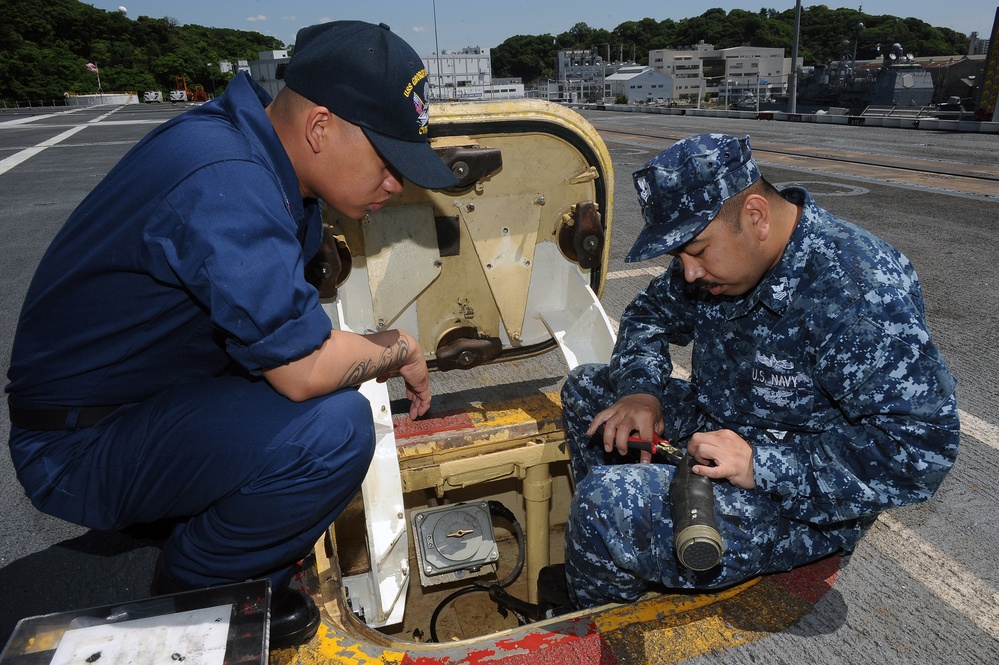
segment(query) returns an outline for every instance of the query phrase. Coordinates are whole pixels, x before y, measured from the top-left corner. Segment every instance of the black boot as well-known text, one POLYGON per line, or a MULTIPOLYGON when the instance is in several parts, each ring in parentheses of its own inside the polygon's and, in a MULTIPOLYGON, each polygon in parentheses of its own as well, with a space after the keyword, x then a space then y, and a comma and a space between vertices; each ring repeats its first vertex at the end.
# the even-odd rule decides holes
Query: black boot
POLYGON ((183 586, 163 574, 161 567, 161 559, 157 559, 153 579, 149 589, 152 596, 159 596, 179 593, 194 590, 183 586))
POLYGON ((564 564, 552 564, 541 569, 538 576, 538 605, 542 618, 551 618, 574 610, 568 588, 564 564))
POLYGON ((307 641, 315 635, 321 622, 319 611, 311 596, 304 592, 285 587, 272 594, 270 621, 270 648, 284 648, 297 646, 307 641))

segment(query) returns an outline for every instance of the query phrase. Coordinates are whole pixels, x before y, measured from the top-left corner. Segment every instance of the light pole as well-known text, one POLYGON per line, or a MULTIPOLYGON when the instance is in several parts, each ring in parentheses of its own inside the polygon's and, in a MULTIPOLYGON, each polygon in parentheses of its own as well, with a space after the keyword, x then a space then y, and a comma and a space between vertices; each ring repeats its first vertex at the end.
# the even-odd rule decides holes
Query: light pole
MULTIPOLYGON (((206 71, 208 74, 211 82, 212 88, 212 99, 217 95, 217 90, 214 75, 213 69, 216 63, 210 62, 206 64, 206 71)), ((220 71, 221 74, 221 68, 220 71)))
POLYGON ((594 51, 599 46, 606 46, 606 59, 600 64, 601 78, 600 99, 600 103, 604 102, 606 98, 606 73, 610 60, 610 43, 593 44, 594 51))
POLYGON ((858 22, 855 28, 855 33, 853 43, 853 52, 851 66, 854 70, 856 67, 856 62, 857 52, 860 34, 864 30, 865 26, 862 22, 858 22))
POLYGON ((801 0, 796 0, 795 19, 795 24, 791 58, 791 70, 789 84, 789 98, 788 113, 796 113, 797 75, 797 60, 800 31, 801 7, 801 0))
MULTIPOLYGON (((438 87, 443 88, 443 80, 441 70, 441 51, 440 53, 437 25, 436 4, 436 0, 433 0, 433 8, 434 28, 435 38, 436 58, 438 74, 438 87)), ((443 97, 439 95, 439 99, 443 99, 443 97)))

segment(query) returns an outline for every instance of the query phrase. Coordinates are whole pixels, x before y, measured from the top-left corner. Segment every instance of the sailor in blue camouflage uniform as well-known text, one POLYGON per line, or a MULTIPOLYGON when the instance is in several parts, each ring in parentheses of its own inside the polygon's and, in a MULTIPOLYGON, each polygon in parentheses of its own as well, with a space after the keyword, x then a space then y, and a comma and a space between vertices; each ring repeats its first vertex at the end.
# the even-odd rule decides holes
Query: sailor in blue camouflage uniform
POLYGON ((579 366, 569 375, 562 394, 576 486, 566 533, 566 577, 575 607, 636 600, 644 591, 665 588, 719 588, 765 573, 784 571, 834 553, 848 553, 883 510, 930 499, 955 461, 960 439, 954 379, 928 333, 920 285, 910 261, 886 242, 818 207, 804 189, 777 190, 760 175, 747 138, 709 134, 682 139, 633 174, 646 223, 626 261, 644 261, 669 253, 673 263, 625 308, 611 363, 579 366), (718 524, 725 548, 720 564, 701 573, 682 567, 674 554, 668 488, 676 467, 651 460, 649 452, 628 453, 627 439, 630 433, 648 441, 655 431, 687 451, 698 461, 693 472, 712 478, 718 524), (690 381, 673 377, 669 345, 693 345, 690 381))

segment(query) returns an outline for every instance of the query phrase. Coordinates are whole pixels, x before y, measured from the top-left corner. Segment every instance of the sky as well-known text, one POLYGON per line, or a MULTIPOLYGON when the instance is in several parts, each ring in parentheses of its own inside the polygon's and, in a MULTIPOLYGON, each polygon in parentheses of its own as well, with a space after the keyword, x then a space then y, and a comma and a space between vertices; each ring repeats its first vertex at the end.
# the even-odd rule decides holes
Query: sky
MULTIPOLYGON (((622 23, 646 18, 679 20, 703 14, 708 8, 739 9, 754 12, 765 6, 779 11, 795 8, 795 0, 708 0, 704 3, 680 3, 663 0, 455 0, 130 0, 90 1, 86 3, 112 12, 123 6, 128 16, 170 17, 179 23, 255 31, 275 37, 287 44, 293 44, 297 30, 301 27, 331 20, 356 19, 377 23, 384 22, 413 46, 420 56, 443 50, 455 51, 468 46, 493 48, 514 35, 561 34, 581 21, 593 28, 613 29, 622 23)), ((988 38, 992 30, 999 0, 869 0, 852 4, 828 0, 802 0, 802 7, 823 4, 831 8, 846 7, 874 15, 912 16, 937 27, 946 27, 965 34, 978 31, 980 38, 988 38)))

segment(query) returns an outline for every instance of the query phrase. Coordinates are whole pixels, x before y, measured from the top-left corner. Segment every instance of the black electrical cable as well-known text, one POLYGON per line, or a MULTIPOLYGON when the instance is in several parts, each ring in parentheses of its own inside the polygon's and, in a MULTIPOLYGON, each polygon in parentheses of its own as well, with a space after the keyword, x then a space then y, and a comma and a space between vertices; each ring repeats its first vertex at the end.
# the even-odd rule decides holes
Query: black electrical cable
MULTIPOLYGON (((492 589, 505 587, 515 580, 523 568, 526 557, 526 544, 523 530, 513 513, 500 502, 491 500, 487 502, 491 516, 503 518, 512 525, 518 544, 518 556, 516 564, 511 573, 498 582, 477 583, 473 586, 462 588, 448 595, 437 606, 431 616, 429 628, 431 642, 439 642, 436 629, 436 623, 439 616, 445 607, 456 599, 464 595, 476 592, 488 592, 492 589)), ((514 611, 520 625, 524 625, 527 621, 521 613, 514 611)))
POLYGON ((520 573, 524 565, 526 557, 526 544, 523 530, 513 513, 500 502, 490 500, 488 503, 491 515, 504 519, 510 523, 513 527, 518 544, 518 557, 517 562, 512 572, 505 578, 495 584, 501 587, 505 587, 515 580, 520 573))
POLYGON ((488 591, 488 587, 472 586, 460 589, 444 598, 435 609, 431 616, 429 629, 430 635, 430 641, 435 643, 439 642, 436 629, 436 623, 440 614, 447 605, 459 597, 474 592, 488 591))

